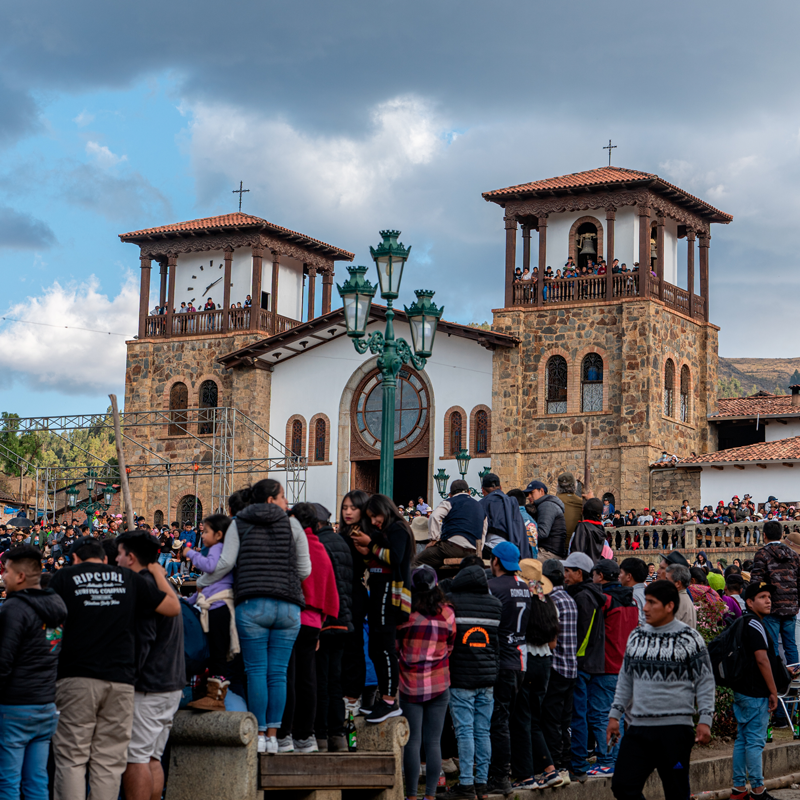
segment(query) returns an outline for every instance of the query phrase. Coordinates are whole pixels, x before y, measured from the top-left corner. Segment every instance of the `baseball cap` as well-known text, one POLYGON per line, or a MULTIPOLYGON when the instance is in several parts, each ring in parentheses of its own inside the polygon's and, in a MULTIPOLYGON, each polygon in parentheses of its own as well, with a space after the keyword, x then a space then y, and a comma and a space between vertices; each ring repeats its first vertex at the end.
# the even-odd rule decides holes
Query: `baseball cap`
POLYGON ((503 541, 496 545, 492 551, 492 556, 498 558, 505 570, 512 571, 519 571, 520 567, 519 560, 520 552, 517 546, 512 543, 507 541, 503 541))
POLYGON ((574 552, 569 555, 567 559, 561 562, 565 568, 580 569, 590 574, 594 565, 591 558, 586 554, 578 552, 574 552))
POLYGON ((537 480, 532 480, 523 491, 526 495, 537 489, 543 491, 547 494, 548 489, 547 485, 542 482, 537 480))
POLYGON ((601 559, 593 566, 592 571, 597 571, 606 579, 618 579, 620 572, 620 567, 613 559, 601 559))
POLYGON ((765 591, 769 592, 771 596, 774 596, 777 588, 773 585, 762 582, 758 583, 752 582, 745 590, 743 594, 745 601, 755 599, 757 595, 765 591))
POLYGON ((557 559, 549 559, 544 561, 542 567, 542 572, 544 576, 551 578, 554 576, 561 576, 563 579, 564 573, 564 569, 562 563, 557 559))

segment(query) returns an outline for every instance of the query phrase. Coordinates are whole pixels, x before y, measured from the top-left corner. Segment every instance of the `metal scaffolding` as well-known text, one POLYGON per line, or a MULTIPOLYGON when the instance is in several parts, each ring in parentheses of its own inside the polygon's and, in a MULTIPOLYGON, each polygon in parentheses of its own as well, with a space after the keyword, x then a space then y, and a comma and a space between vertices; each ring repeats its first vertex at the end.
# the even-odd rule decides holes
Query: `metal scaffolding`
MULTIPOLYGON (((225 511, 228 496, 234 491, 234 475, 248 474, 250 481, 269 475, 281 480, 288 500, 292 504, 306 500, 307 459, 287 449, 284 444, 239 410, 233 407, 123 412, 120 416, 125 449, 133 455, 128 461, 127 472, 129 480, 166 478, 168 505, 171 509, 171 478, 210 476, 213 511, 225 511), (199 458, 188 461, 176 461, 150 448, 153 440, 167 437, 193 441, 205 451, 199 458), (246 443, 244 448, 252 454, 246 458, 236 458, 237 439, 246 443)), ((57 416, 20 418, 15 420, 15 433, 52 433, 83 452, 92 460, 77 466, 46 466, 25 461, 29 468, 36 470, 36 506, 39 511, 39 497, 43 496, 45 517, 56 512, 58 487, 83 480, 91 468, 98 482, 119 481, 119 469, 61 435, 81 430, 108 431, 113 435, 113 421, 108 414, 77 414, 57 416)))

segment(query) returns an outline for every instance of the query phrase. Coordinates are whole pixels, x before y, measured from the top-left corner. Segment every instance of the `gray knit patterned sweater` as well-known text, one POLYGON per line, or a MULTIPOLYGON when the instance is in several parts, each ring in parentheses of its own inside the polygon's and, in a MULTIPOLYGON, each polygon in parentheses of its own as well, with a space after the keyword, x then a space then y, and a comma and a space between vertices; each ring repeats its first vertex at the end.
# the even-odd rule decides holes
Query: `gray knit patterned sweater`
POLYGON ((657 628, 645 623, 630 634, 609 717, 619 719, 626 713, 629 724, 645 726, 692 725, 696 702, 700 723, 712 724, 715 701, 715 684, 708 652, 701 635, 681 621, 674 621, 657 628))

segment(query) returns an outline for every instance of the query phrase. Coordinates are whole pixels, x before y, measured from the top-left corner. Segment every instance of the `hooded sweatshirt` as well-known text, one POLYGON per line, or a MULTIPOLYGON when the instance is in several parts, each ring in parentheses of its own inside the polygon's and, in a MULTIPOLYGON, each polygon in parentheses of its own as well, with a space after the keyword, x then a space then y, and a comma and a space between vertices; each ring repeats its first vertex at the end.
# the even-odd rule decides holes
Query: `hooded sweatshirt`
POLYGON ((538 540, 540 548, 561 558, 565 558, 567 554, 567 545, 566 524, 564 514, 564 504, 561 499, 553 495, 547 494, 534 501, 536 512, 536 520, 538 531, 538 540))
POLYGON ((594 564, 598 562, 602 557, 603 546, 606 542, 605 531, 601 522, 593 520, 584 520, 577 524, 574 535, 570 544, 570 552, 578 552, 583 553, 589 556, 594 564))
POLYGON ((0 688, 4 705, 40 705, 54 702, 58 660, 61 647, 62 627, 67 615, 67 608, 63 599, 52 590, 31 589, 10 593, 0 609, 0 688))
POLYGON ((772 598, 772 614, 778 616, 795 616, 798 612, 798 596, 800 569, 800 556, 780 541, 771 541, 756 552, 753 565, 750 571, 750 582, 764 582, 776 586, 776 591, 772 598))
POLYGON ((479 501, 486 514, 487 524, 487 542, 494 535, 515 544, 519 549, 521 558, 530 558, 530 546, 522 517, 519 512, 519 505, 517 501, 509 497, 499 489, 497 489, 484 497, 479 501))
POLYGON ((567 591, 576 603, 578 609, 577 632, 578 671, 594 674, 605 674, 605 633, 603 609, 606 604, 606 599, 600 586, 589 581, 567 586, 567 591))

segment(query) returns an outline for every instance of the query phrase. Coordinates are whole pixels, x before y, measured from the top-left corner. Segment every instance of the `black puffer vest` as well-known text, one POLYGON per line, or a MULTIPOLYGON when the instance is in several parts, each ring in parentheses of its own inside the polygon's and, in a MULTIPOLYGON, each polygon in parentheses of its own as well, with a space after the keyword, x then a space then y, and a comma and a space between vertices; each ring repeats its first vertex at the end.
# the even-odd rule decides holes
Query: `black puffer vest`
POLYGON ((502 612, 502 605, 499 599, 490 595, 485 570, 475 565, 463 568, 449 584, 448 601, 454 606, 457 628, 456 641, 450 657, 450 686, 456 688, 473 689, 491 686, 496 682, 499 666, 499 628, 502 612))
POLYGON ((252 504, 238 513, 236 519, 240 543, 234 583, 234 600, 236 605, 250 598, 265 597, 288 601, 303 608, 305 603, 297 567, 296 551, 289 518, 281 508, 274 503, 252 504))

